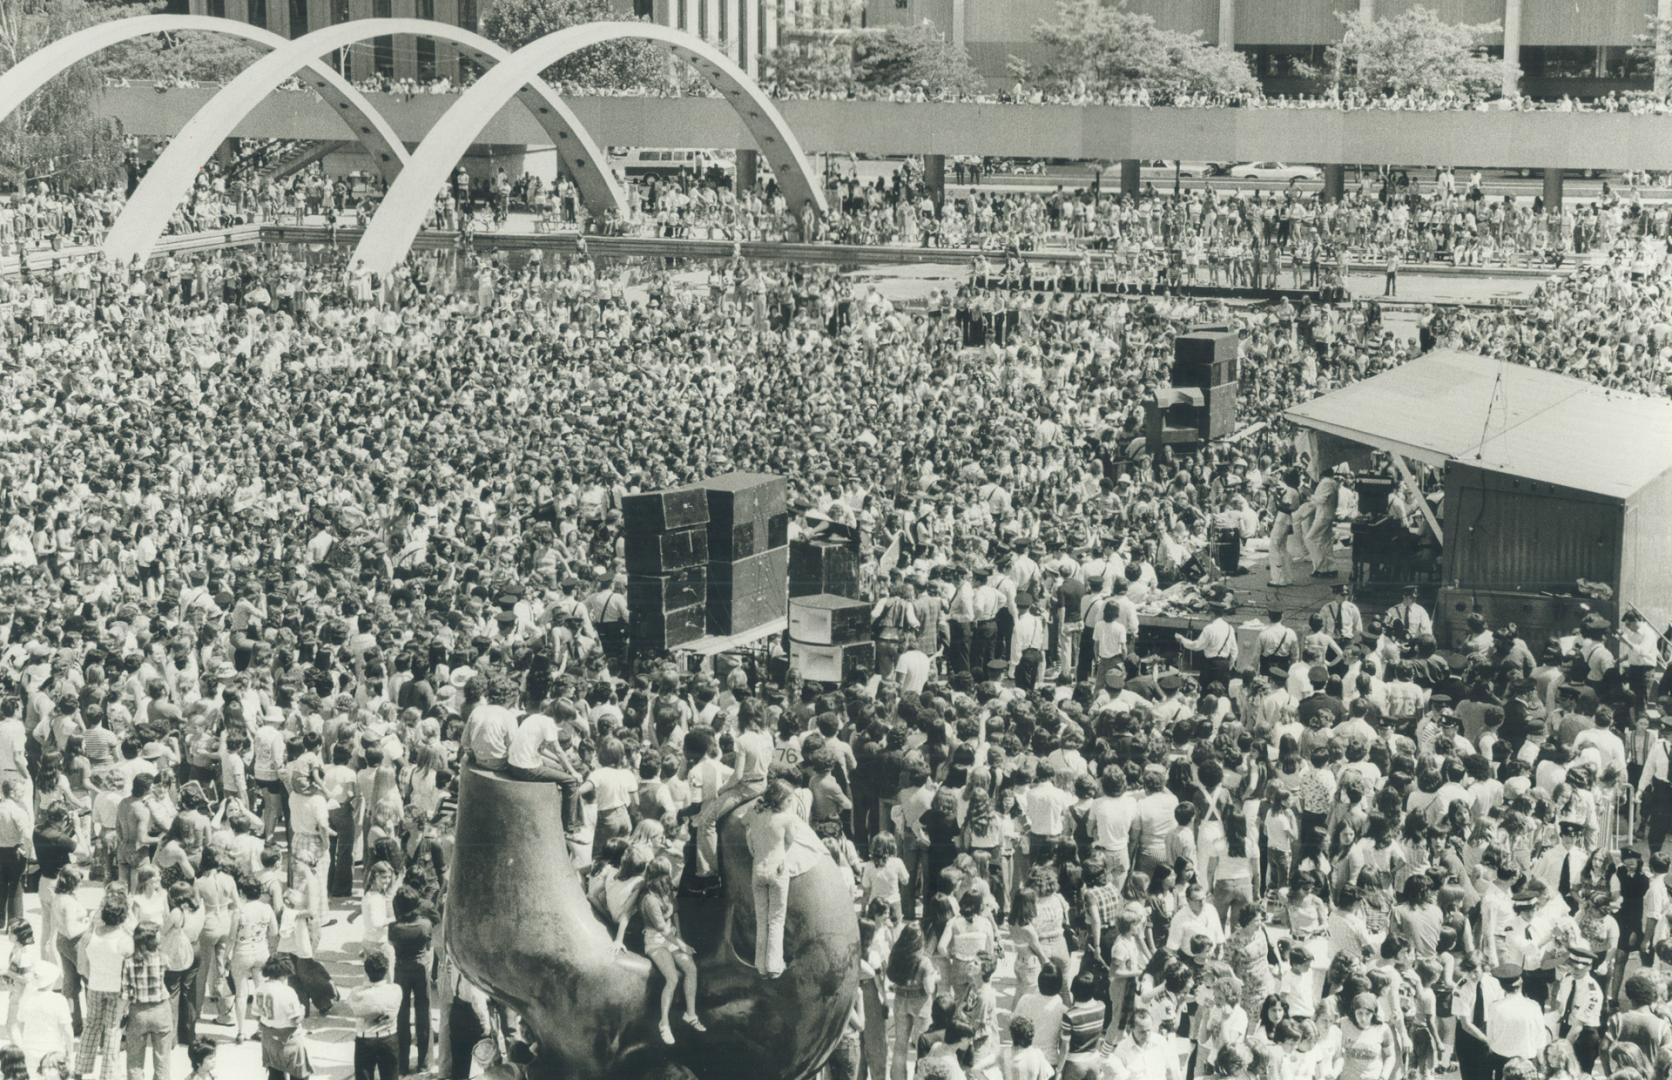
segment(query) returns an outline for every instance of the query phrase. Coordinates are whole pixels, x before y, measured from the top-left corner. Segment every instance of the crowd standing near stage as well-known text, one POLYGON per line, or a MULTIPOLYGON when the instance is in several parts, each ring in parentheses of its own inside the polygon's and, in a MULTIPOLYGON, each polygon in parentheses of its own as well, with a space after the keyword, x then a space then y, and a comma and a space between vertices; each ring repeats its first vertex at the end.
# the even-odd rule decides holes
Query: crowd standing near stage
MULTIPOLYGON (((787 203, 771 179, 739 194, 726 173, 637 177, 629 183, 632 217, 592 220, 572 183, 498 169, 483 178, 459 172, 438 198, 428 226, 471 236, 501 231, 569 231, 682 239, 777 240, 984 250, 991 259, 1040 252, 1077 255, 1074 274, 1103 282, 1312 287, 1344 280, 1350 265, 1547 266, 1608 247, 1622 234, 1668 235, 1669 203, 1647 200, 1636 176, 1591 198, 1548 207, 1541 199, 1487 194, 1481 176, 1442 167, 1424 190, 1403 173, 1363 174, 1335 201, 1293 185, 1283 190, 1172 189, 1150 180, 1134 198, 1086 187, 998 188, 980 183, 993 175, 979 159, 959 159, 951 164, 951 193, 938 204, 925 183, 920 161, 909 159, 887 177, 864 181, 835 169, 825 179, 831 213, 820 220, 787 203)), ((210 162, 174 214, 170 231, 188 233, 252 223, 321 224, 333 229, 363 226, 381 198, 381 183, 366 175, 328 176, 316 165, 282 180, 264 179, 259 169, 229 169, 210 162)), ((97 245, 125 202, 113 190, 61 196, 45 190, 0 205, 0 251, 97 245)), ((252 161, 275 148, 252 149, 252 161)))
MULTIPOLYGON (((1314 478, 1279 419, 1284 407, 1448 343, 1661 395, 1672 377, 1672 275, 1662 237, 1640 217, 1610 234, 1609 256, 1544 286, 1533 309, 1425 312, 1417 341, 1392 332, 1375 303, 1239 306, 1168 295, 1093 295, 1010 276, 1011 289, 963 286, 909 307, 823 267, 719 261, 695 284, 655 265, 598 266, 585 256, 515 263, 472 249, 422 254, 385 279, 336 255, 263 248, 116 267, 79 263, 0 284, 0 888, 8 1009, 0 1076, 174 1076, 213 1077, 216 1047, 257 1039, 269 1078, 311 1076, 322 1004, 355 1023, 355 1076, 470 1075, 474 1051, 519 1060, 525 1033, 448 961, 444 911, 459 774, 467 766, 556 781, 571 806, 569 846, 604 922, 640 919, 657 969, 693 987, 667 890, 710 792, 764 782, 852 873, 864 947, 860 998, 830 1077, 1389 1080, 1443 1076, 1660 1080, 1672 1065, 1667 831, 1672 828, 1662 628, 1590 617, 1546 642, 1482 622, 1448 652, 1418 597, 1356 598, 1334 542, 1355 502, 1336 473, 1314 478), (621 497, 739 468, 786 475, 799 536, 840 525, 859 537, 879 670, 854 686, 785 685, 769 660, 713 676, 626 651, 621 497), (1142 452, 1143 398, 1164 385, 1177 332, 1223 321, 1242 334, 1242 421, 1267 427, 1194 456, 1142 452), (1254 553, 1278 600, 1251 648, 1227 621, 1242 568, 1219 561, 1228 535, 1254 553), (1206 624, 1157 647, 1143 623, 1163 594, 1192 604, 1206 624), (1313 610, 1285 611, 1282 588, 1305 579, 1339 586, 1313 610), (322 951, 325 927, 353 922, 353 955, 322 951)), ((1401 493, 1386 516, 1429 559, 1419 507, 1401 493)), ((1186 218, 1152 202, 1156 232, 1186 218)))

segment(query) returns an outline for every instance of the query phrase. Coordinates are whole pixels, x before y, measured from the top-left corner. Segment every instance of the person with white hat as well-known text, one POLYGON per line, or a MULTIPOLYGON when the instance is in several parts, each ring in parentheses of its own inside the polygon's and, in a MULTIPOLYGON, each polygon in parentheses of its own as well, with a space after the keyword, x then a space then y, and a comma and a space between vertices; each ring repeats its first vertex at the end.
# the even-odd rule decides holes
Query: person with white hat
POLYGON ((75 1039, 72 1016, 68 1000, 58 989, 60 968, 43 960, 37 962, 29 973, 23 986, 12 992, 20 996, 16 1008, 11 1010, 16 1020, 6 1034, 9 1041, 23 1050, 27 1062, 34 1066, 49 1054, 61 1054, 67 1060, 73 1057, 75 1039))

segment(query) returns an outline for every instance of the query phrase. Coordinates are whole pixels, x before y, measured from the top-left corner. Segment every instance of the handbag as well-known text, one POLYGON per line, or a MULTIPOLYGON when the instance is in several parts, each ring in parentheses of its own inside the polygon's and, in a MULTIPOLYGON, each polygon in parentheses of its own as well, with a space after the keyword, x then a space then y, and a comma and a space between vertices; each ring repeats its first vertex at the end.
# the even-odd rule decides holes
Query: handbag
POLYGON ((182 971, 190 968, 195 958, 194 945, 184 932, 182 924, 170 926, 163 934, 159 943, 159 952, 166 969, 171 972, 182 971))

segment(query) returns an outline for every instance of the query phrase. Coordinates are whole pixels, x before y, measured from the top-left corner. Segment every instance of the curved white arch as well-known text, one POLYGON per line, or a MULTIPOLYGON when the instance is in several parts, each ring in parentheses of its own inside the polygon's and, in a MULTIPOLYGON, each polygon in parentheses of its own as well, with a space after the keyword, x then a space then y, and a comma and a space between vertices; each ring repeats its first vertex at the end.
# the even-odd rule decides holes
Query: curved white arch
MULTIPOLYGON (((217 92, 170 141, 132 196, 107 237, 104 252, 121 261, 151 252, 174 210, 191 186, 201 165, 232 132, 241 120, 282 81, 306 67, 315 89, 325 94, 331 83, 320 75, 318 56, 378 36, 401 34, 432 36, 458 44, 466 54, 486 65, 508 63, 515 54, 476 34, 443 22, 402 18, 357 20, 324 28, 276 47, 217 92)), ((597 214, 611 208, 624 215, 627 211, 627 197, 608 170, 597 165, 604 157, 566 103, 534 72, 524 78, 528 93, 523 102, 554 145, 589 208, 597 214)), ((362 121, 357 129, 363 137, 369 123, 362 121)))
MULTIPOLYGON (((57 40, 27 56, 0 76, 0 123, 26 99, 67 68, 107 48, 149 34, 190 31, 215 32, 247 40, 277 50, 289 44, 287 39, 266 29, 235 20, 204 16, 159 14, 132 17, 100 23, 57 40)), ((397 135, 360 91, 316 55, 307 68, 317 91, 340 115, 386 179, 392 181, 407 161, 407 154, 397 135)))
POLYGON ((826 205, 813 171, 786 122, 754 81, 723 53, 692 36, 651 23, 602 20, 566 28, 532 42, 487 73, 463 93, 427 135, 373 217, 355 253, 374 272, 387 273, 404 257, 417 235, 426 212, 449 173, 487 123, 536 73, 579 49, 623 38, 636 38, 656 42, 695 67, 731 103, 774 172, 790 206, 797 211, 809 203, 822 215, 826 205))

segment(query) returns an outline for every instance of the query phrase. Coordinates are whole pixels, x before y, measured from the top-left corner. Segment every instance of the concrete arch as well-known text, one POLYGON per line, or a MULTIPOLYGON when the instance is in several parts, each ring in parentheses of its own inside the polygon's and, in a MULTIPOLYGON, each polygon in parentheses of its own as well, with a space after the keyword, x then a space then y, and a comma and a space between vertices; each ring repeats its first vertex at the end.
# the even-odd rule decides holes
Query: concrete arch
POLYGON ((387 273, 405 256, 420 229, 424 214, 450 172, 492 116, 538 72, 571 53, 593 45, 626 38, 648 40, 663 46, 675 57, 688 61, 731 103, 774 172, 790 206, 797 211, 809 203, 822 215, 826 204, 813 171, 788 124, 754 81, 723 53, 689 34, 646 22, 602 21, 565 28, 530 43, 470 86, 427 135, 373 217, 355 253, 373 272, 387 273))
MULTIPOLYGON (((159 14, 132 17, 101 23, 61 38, 30 54, 0 76, 0 123, 30 96, 65 69, 109 47, 150 34, 192 31, 221 33, 279 50, 289 44, 287 39, 268 30, 236 20, 204 16, 159 14)), ((339 113, 386 179, 393 180, 407 161, 406 150, 388 124, 360 91, 316 55, 306 67, 318 93, 339 113)))
MULTIPOLYGON (((402 34, 429 36, 453 42, 469 57, 487 66, 511 62, 515 54, 474 33, 440 22, 403 18, 358 20, 327 27, 282 44, 242 72, 207 102, 173 138, 136 190, 108 236, 103 250, 111 257, 124 260, 151 252, 179 201, 187 194, 200 166, 232 132, 241 120, 283 80, 306 68, 314 89, 324 93, 332 87, 318 69, 331 70, 317 59, 325 53, 380 36, 402 34)), ((552 141, 587 206, 598 214, 610 208, 624 214, 628 208, 625 194, 607 169, 599 166, 604 156, 567 105, 535 72, 524 75, 524 104, 552 141)), ((354 127, 363 138, 371 121, 362 118, 354 127)), ((407 161, 404 150, 400 155, 393 181, 407 161)))

